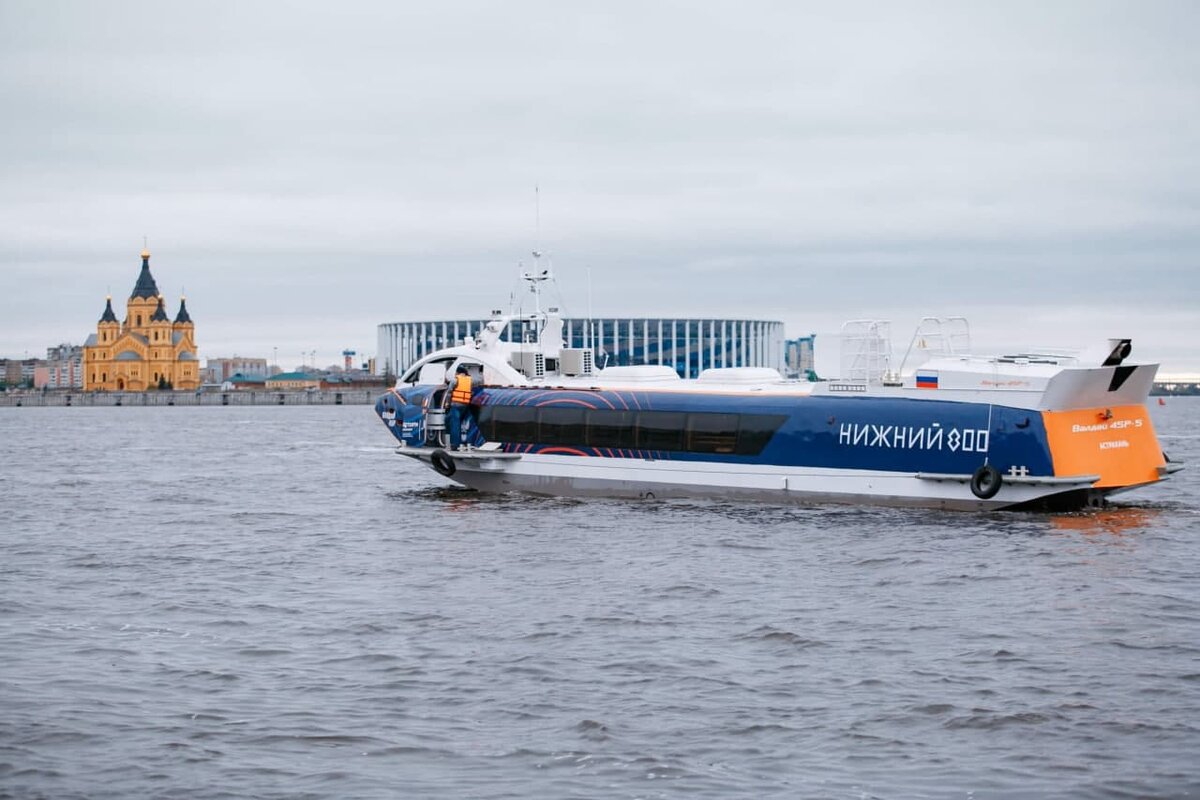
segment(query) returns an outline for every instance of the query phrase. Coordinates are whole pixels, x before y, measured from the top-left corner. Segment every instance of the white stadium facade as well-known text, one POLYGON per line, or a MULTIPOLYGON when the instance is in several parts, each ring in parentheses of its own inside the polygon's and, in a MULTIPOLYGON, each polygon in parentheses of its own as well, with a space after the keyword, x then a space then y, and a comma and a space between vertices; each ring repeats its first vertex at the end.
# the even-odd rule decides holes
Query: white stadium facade
MULTIPOLYGON (((590 319, 564 318, 564 338, 568 347, 593 349, 596 367, 650 364, 671 366, 683 377, 696 377, 702 370, 713 367, 770 367, 786 374, 795 374, 798 367, 811 368, 812 338, 786 341, 782 322, 750 319, 594 317, 590 319), (801 365, 794 353, 807 353, 807 364, 801 365)), ((417 360, 434 351, 452 346, 478 333, 487 320, 442 320, 386 323, 378 325, 377 371, 389 375, 400 375, 417 360)), ((508 341, 523 341, 524 333, 519 322, 511 322, 502 338, 508 341)))

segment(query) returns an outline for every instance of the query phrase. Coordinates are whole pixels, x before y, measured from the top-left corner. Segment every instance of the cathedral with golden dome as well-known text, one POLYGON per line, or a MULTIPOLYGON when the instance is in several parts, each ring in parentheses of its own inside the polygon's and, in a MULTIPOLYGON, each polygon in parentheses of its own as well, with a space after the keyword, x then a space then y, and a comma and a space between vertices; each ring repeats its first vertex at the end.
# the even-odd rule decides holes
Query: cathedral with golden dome
POLYGON ((95 333, 89 336, 84 347, 83 369, 84 389, 90 391, 142 391, 154 389, 197 389, 200 385, 200 372, 194 336, 194 325, 187 311, 185 298, 181 298, 178 312, 173 322, 165 311, 163 298, 150 271, 150 253, 143 249, 141 270, 133 290, 127 301, 125 319, 118 322, 109 296, 95 333))

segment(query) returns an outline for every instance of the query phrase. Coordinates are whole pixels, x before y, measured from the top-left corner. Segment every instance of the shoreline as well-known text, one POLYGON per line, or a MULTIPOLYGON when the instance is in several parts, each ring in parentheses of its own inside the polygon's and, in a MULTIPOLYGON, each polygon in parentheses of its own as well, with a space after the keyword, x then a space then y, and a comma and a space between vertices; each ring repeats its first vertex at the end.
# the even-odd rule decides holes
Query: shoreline
POLYGON ((384 388, 365 389, 277 391, 253 390, 207 391, 203 392, 162 390, 142 392, 88 392, 64 390, 0 393, 0 407, 42 407, 195 406, 344 405, 371 405, 384 388))
MULTIPOLYGON (((0 407, 77 407, 162 406, 258 406, 281 405, 371 405, 386 389, 381 387, 365 389, 319 390, 278 390, 180 391, 160 390, 141 392, 86 392, 75 390, 60 390, 9 392, 0 393, 0 407)), ((1150 390, 1150 397, 1200 396, 1200 384, 1157 384, 1150 390)))

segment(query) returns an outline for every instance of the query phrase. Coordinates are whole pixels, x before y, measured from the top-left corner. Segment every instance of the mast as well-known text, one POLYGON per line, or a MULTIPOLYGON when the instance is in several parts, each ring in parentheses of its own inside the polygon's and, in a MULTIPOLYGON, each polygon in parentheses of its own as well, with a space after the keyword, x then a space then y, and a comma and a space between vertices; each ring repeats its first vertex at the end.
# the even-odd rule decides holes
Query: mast
POLYGON ((531 252, 535 263, 533 269, 522 271, 521 278, 529 284, 530 291, 535 297, 535 313, 540 317, 542 313, 540 306, 541 284, 553 278, 552 269, 548 266, 542 269, 539 264, 539 260, 544 254, 536 249, 531 252))

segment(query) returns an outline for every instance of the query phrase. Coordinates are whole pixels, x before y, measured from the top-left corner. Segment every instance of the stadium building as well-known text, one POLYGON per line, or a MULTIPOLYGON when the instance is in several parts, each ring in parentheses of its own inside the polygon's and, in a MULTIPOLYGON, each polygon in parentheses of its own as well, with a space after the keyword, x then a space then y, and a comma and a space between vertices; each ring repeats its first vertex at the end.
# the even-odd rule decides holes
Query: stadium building
MULTIPOLYGON (((777 321, 740 319, 599 317, 590 319, 564 318, 564 339, 568 347, 593 349, 596 367, 651 364, 672 366, 684 378, 695 378, 702 370, 712 367, 768 367, 791 373, 785 360, 785 338, 783 324, 777 321)), ((378 326, 377 370, 386 375, 400 375, 419 359, 430 353, 460 343, 464 337, 474 337, 488 320, 443 320, 439 321, 385 323, 378 326)), ((526 338, 521 321, 509 323, 502 339, 519 343, 526 338)))

